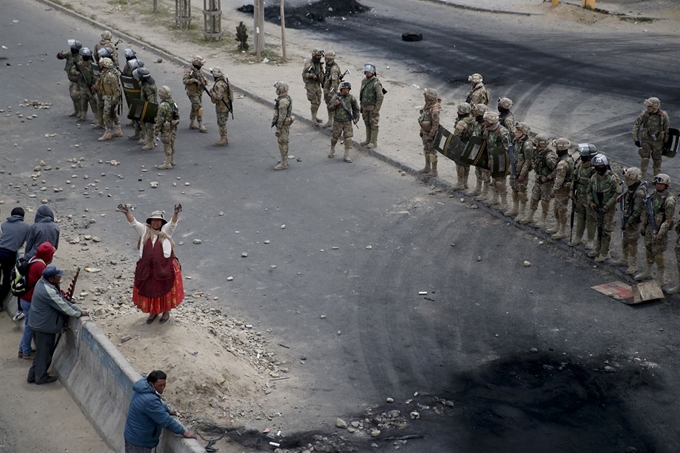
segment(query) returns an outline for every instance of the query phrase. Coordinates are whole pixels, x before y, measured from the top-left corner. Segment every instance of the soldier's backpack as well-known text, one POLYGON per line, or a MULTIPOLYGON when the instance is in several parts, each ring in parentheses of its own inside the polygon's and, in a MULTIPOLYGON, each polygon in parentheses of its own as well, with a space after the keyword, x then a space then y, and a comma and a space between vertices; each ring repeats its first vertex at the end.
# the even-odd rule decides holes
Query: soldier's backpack
POLYGON ((23 296, 31 289, 28 284, 28 275, 31 265, 38 261, 43 261, 41 260, 29 261, 20 256, 11 271, 10 276, 10 289, 13 295, 19 297, 23 296))

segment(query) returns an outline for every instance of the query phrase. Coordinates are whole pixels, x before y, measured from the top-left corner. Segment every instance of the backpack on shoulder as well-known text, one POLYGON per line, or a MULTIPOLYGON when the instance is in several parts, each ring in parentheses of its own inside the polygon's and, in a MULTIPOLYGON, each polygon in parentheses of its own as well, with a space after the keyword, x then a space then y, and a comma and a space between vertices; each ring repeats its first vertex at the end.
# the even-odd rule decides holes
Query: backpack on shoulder
POLYGON ((28 285, 28 273, 33 262, 30 262, 20 256, 11 271, 10 276, 10 290, 14 296, 21 297, 27 293, 30 289, 28 285))

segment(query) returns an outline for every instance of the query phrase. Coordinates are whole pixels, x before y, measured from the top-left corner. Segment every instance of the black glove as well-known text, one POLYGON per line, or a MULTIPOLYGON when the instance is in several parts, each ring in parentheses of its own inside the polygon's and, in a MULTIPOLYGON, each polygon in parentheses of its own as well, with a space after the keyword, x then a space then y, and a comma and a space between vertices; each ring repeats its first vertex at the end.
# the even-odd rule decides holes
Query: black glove
POLYGON ((637 140, 633 143, 635 143, 635 146, 639 148, 640 146, 641 148, 641 144, 639 140, 637 140))

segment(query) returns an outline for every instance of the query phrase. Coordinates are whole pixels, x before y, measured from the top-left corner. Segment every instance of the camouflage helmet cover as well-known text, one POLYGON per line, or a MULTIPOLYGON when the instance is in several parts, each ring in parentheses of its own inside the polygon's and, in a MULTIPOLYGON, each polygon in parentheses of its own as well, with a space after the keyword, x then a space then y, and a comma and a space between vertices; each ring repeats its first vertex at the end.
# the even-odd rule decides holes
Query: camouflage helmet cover
POLYGON ((277 81, 274 85, 277 94, 280 95, 284 93, 288 93, 289 87, 287 83, 283 81, 277 81))
POLYGON ((192 65, 199 67, 202 67, 206 62, 206 60, 204 58, 199 55, 195 55, 192 59, 192 65))
POLYGON ((317 49, 313 49, 311 53, 312 57, 315 58, 320 58, 324 56, 324 51, 322 50, 317 49))
POLYGON ((480 103, 473 106, 473 113, 477 116, 483 116, 488 110, 488 106, 485 104, 480 103))
POLYGON ((530 131, 531 133, 531 129, 530 127, 527 123, 523 122, 516 122, 515 125, 516 130, 520 130, 524 135, 529 135, 530 131))
POLYGON ((555 147, 557 151, 566 151, 570 148, 571 144, 569 140, 565 138, 558 138, 555 142, 555 147))
POLYGON ((668 174, 662 173, 658 173, 654 178, 654 183, 657 184, 664 184, 668 187, 671 183, 671 178, 668 174))
POLYGON ((101 36, 102 39, 106 40, 110 40, 112 39, 112 35, 110 31, 106 30, 107 31, 102 32, 100 36, 101 36))
POLYGON ((216 68, 212 68, 210 72, 211 72, 215 79, 219 78, 224 77, 224 74, 221 68, 219 67, 214 67, 216 68))
POLYGON ((471 105, 466 102, 462 102, 464 103, 459 104, 457 108, 457 113, 460 114, 467 114, 471 113, 472 109, 471 105))
POLYGON ((482 75, 478 73, 473 73, 475 74, 471 74, 468 78, 468 81, 472 83, 479 83, 483 82, 483 78, 482 75))
POLYGON ((630 167, 628 168, 624 168, 623 170, 623 174, 626 179, 636 182, 641 180, 642 178, 642 173, 640 169, 641 168, 634 167, 630 167))
POLYGON ((434 100, 438 99, 439 96, 437 91, 435 89, 429 88, 425 88, 424 91, 424 95, 426 99, 431 101, 434 100))
POLYGON ((593 157, 592 161, 592 165, 595 167, 608 166, 609 164, 607 157, 603 154, 602 153, 598 153, 593 157))
POLYGON ((646 106, 650 106, 656 109, 660 107, 661 102, 659 98, 655 97, 650 97, 644 101, 644 105, 646 106))
POLYGON ((100 67, 108 69, 113 67, 114 65, 113 61, 109 58, 108 57, 104 57, 99 60, 99 65, 100 67))
POLYGON ((488 111, 484 113, 483 117, 484 121, 490 124, 495 124, 499 122, 499 117, 498 113, 492 111, 488 111))
POLYGON ((332 60, 334 59, 336 55, 335 51, 330 50, 330 51, 325 52, 325 58, 328 59, 332 60))
POLYGON ((164 98, 170 98, 172 94, 172 92, 170 88, 167 86, 165 85, 158 89, 158 93, 159 97, 164 98))
POLYGON ((549 137, 545 134, 538 134, 535 139, 535 141, 536 145, 540 148, 547 148, 549 144, 550 141, 549 137))
POLYGON ((513 101, 507 97, 503 97, 498 99, 498 106, 507 110, 511 109, 513 105, 513 101))

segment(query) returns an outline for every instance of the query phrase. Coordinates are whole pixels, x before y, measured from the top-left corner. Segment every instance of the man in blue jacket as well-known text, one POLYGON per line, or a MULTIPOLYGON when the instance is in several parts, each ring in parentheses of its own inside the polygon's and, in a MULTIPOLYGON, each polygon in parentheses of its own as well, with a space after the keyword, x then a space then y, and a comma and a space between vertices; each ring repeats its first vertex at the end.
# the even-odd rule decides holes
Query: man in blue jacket
POLYGON ((36 213, 33 225, 31 225, 26 240, 25 252, 24 259, 29 260, 36 254, 38 246, 44 242, 49 242, 53 245, 55 249, 58 249, 60 232, 59 226, 54 221, 54 215, 52 211, 48 206, 43 204, 38 209, 36 213))
POLYGON ((133 386, 134 393, 130 403, 124 432, 125 444, 125 453, 150 453, 158 445, 160 436, 163 429, 167 429, 173 433, 183 435, 184 438, 196 438, 196 434, 192 431, 186 429, 171 416, 177 413, 169 409, 167 405, 163 402, 161 396, 165 389, 167 376, 163 371, 155 370, 150 373, 146 379, 141 378, 133 386))

